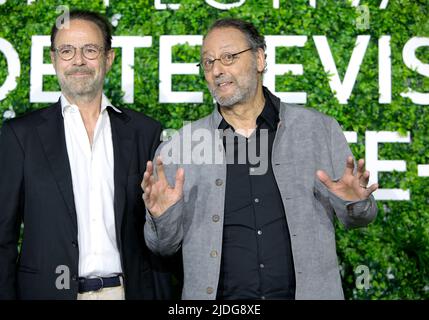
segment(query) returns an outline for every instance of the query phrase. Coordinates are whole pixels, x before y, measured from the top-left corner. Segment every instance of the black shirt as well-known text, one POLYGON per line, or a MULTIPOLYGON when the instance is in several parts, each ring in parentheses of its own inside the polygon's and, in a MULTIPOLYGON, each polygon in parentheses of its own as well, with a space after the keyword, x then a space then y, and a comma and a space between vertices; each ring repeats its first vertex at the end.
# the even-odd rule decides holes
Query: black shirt
POLYGON ((217 294, 217 299, 295 299, 295 277, 289 232, 282 200, 272 169, 271 157, 273 144, 279 120, 279 110, 280 100, 264 88, 265 104, 264 109, 257 119, 257 127, 250 137, 246 138, 234 132, 233 128, 223 119, 219 127, 224 133, 224 145, 227 161, 227 173, 225 197, 223 241, 220 277, 217 294), (265 160, 265 165, 255 163, 255 149, 256 155, 265 160), (239 150, 246 150, 243 157, 238 155, 239 150))

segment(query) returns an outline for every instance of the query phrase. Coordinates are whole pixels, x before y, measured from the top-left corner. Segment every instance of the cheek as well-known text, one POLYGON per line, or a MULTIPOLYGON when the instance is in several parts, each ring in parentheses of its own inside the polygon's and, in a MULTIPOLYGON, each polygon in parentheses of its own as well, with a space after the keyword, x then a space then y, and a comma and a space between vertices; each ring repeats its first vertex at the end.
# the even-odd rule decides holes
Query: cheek
POLYGON ((56 73, 61 73, 61 74, 65 72, 69 67, 69 64, 64 61, 57 61, 57 62, 54 66, 56 71, 58 72, 56 73))
POLYGON ((235 70, 235 72, 231 72, 231 77, 237 81, 238 83, 242 85, 247 83, 257 76, 256 74, 257 72, 257 65, 243 64, 240 70, 235 70))
POLYGON ((204 73, 204 77, 206 81, 206 82, 210 83, 211 82, 211 78, 209 73, 204 73))
POLYGON ((88 64, 88 67, 92 70, 93 70, 95 74, 100 74, 104 73, 105 69, 105 64, 104 66, 102 62, 98 63, 94 63, 88 64))
POLYGON ((206 81, 209 87, 213 87, 214 85, 214 81, 211 77, 206 75, 205 78, 206 81))

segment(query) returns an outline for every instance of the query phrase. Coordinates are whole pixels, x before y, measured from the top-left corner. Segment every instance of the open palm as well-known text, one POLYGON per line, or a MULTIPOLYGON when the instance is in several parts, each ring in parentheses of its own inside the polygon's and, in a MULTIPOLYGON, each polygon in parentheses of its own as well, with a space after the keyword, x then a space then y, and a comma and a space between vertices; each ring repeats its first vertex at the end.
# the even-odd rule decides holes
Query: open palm
POLYGON ((181 167, 176 171, 175 185, 174 187, 170 186, 165 175, 163 164, 161 159, 159 156, 156 161, 158 178, 155 178, 153 174, 153 163, 148 160, 145 174, 144 172, 143 180, 141 185, 143 190, 143 198, 146 207, 154 217, 159 217, 170 207, 180 200, 183 195, 184 175, 184 171, 181 167))
POLYGON ((373 184, 367 188, 370 173, 364 169, 364 160, 360 158, 356 172, 354 174, 354 163, 353 159, 350 155, 347 160, 346 167, 343 176, 338 181, 334 181, 329 177, 327 173, 322 170, 317 170, 317 175, 321 182, 333 193, 344 200, 351 201, 356 201, 366 199, 378 188, 378 184, 373 184))

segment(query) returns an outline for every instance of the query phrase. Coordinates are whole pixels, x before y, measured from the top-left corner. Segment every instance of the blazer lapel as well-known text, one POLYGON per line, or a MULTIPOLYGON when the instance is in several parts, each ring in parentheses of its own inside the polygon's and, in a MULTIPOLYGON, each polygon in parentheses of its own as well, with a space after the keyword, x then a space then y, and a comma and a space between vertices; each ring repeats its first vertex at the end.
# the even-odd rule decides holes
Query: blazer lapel
POLYGON ((132 152, 133 132, 127 123, 130 119, 124 112, 118 113, 109 107, 108 109, 112 132, 112 136, 114 159, 114 200, 115 222, 117 240, 119 248, 121 248, 121 228, 125 207, 126 191, 128 175, 128 171, 132 152))
POLYGON ((41 116, 46 120, 37 126, 37 130, 46 156, 60 191, 66 204, 69 214, 73 224, 77 231, 77 220, 74 199, 71 172, 65 138, 63 118, 61 112, 61 105, 59 101, 51 107, 41 116))

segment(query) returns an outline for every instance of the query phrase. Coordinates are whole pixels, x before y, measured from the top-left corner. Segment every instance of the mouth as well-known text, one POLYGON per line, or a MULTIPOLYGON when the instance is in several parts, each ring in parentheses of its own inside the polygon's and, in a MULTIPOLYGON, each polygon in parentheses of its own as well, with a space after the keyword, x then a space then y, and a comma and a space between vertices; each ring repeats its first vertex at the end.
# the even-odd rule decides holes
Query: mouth
POLYGON ((74 74, 69 74, 69 76, 76 77, 82 77, 89 76, 92 74, 90 73, 72 73, 74 74))
POLYGON ((233 86, 233 82, 229 81, 223 81, 225 82, 221 82, 216 84, 218 88, 220 88, 222 90, 228 89, 232 84, 233 86))

